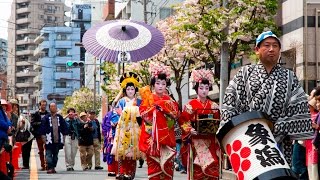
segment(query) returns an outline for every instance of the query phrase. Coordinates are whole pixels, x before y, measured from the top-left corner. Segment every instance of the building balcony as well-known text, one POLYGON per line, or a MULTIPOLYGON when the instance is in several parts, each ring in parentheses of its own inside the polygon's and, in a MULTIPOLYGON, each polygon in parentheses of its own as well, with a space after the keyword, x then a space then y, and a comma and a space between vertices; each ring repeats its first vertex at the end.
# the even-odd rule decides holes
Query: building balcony
POLYGON ((38 60, 40 61, 35 62, 33 66, 34 71, 41 71, 42 68, 41 63, 41 59, 38 60))
POLYGON ((30 44, 34 44, 34 40, 33 39, 29 39, 29 38, 25 40, 17 40, 16 43, 17 45, 30 44))
POLYGON ((38 86, 32 82, 34 81, 29 81, 31 82, 17 83, 16 82, 16 87, 19 88, 35 88, 38 86))
POLYGON ((72 48, 72 41, 68 40, 56 40, 55 43, 55 48, 72 48))
POLYGON ((35 84, 40 84, 42 82, 42 78, 40 78, 40 75, 38 75, 34 77, 33 82, 35 84))
POLYGON ((31 2, 31 0, 16 0, 16 3, 24 3, 31 2))
POLYGON ((71 71, 69 72, 55 72, 54 75, 54 79, 56 80, 60 80, 64 79, 67 80, 71 79, 72 81, 73 76, 72 78, 73 73, 71 71))
POLYGON ((16 51, 16 56, 30 55, 33 55, 34 54, 34 50, 22 50, 20 51, 16 51))
POLYGON ((30 58, 29 60, 21 61, 16 61, 16 66, 28 66, 36 63, 38 61, 34 61, 30 58))
POLYGON ((16 20, 16 24, 23 24, 30 23, 30 18, 26 17, 27 18, 21 18, 16 20))
POLYGON ((21 34, 35 34, 40 32, 40 30, 29 28, 31 29, 26 28, 24 29, 17 29, 16 32, 18 35, 21 34))
POLYGON ((72 87, 68 87, 68 86, 65 88, 56 88, 58 87, 54 88, 54 93, 56 93, 61 94, 59 93, 64 94, 70 94, 71 95, 73 91, 72 87))
POLYGON ((72 61, 72 57, 58 57, 58 56, 53 60, 56 62, 53 62, 57 65, 58 64, 66 64, 67 61, 72 61))
POLYGON ((16 10, 17 14, 19 14, 31 12, 31 8, 27 6, 27 7, 20 8, 16 10))
POLYGON ((40 45, 41 46, 39 46, 35 49, 33 54, 35 57, 39 57, 43 55, 44 55, 44 51, 41 51, 45 48, 44 47, 40 45))
POLYGON ((17 72, 16 75, 16 77, 26 77, 35 76, 39 73, 34 71, 25 72, 21 71, 22 72, 17 72))
POLYGON ((34 41, 34 43, 39 44, 43 42, 44 40, 44 38, 41 34, 39 37, 38 35, 34 41))

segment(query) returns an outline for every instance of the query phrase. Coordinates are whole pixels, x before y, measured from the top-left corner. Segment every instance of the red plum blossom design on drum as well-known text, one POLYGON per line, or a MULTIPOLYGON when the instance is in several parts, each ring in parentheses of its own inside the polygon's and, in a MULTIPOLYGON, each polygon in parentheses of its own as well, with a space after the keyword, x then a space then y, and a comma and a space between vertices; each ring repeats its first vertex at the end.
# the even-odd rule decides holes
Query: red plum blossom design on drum
POLYGON ((234 143, 228 144, 226 146, 226 151, 231 163, 233 169, 236 174, 237 174, 238 180, 244 180, 244 172, 249 170, 250 166, 251 168, 251 163, 249 159, 246 159, 250 156, 251 152, 251 149, 248 147, 242 147, 242 143, 240 140, 236 140, 232 142, 234 143))

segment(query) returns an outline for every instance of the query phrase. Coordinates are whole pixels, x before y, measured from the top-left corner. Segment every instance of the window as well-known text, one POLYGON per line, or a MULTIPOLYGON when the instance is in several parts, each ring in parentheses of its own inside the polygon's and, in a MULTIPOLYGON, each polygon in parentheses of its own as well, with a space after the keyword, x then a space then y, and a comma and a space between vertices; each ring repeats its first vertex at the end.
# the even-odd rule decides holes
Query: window
POLYGON ((61 33, 57 34, 57 40, 67 40, 68 38, 67 34, 66 34, 61 33))
POLYGON ((59 81, 57 82, 56 83, 56 88, 66 88, 67 87, 67 83, 64 81, 59 81))
POLYGON ((165 7, 161 7, 163 8, 160 8, 160 19, 164 19, 172 15, 174 12, 172 8, 165 7))
POLYGON ((39 19, 44 19, 44 15, 39 15, 39 19))
POLYGON ((57 49, 56 52, 56 56, 61 56, 59 57, 63 56, 67 56, 67 49, 57 49))
POLYGON ((67 70, 66 66, 56 66, 56 72, 66 72, 67 70))
POLYGON ((43 4, 39 4, 39 9, 44 9, 44 5, 43 4))
POLYGON ((51 16, 47 16, 47 20, 48 22, 52 22, 53 20, 51 16))
POLYGON ((49 49, 47 48, 45 49, 43 49, 44 57, 48 57, 49 55, 49 49))

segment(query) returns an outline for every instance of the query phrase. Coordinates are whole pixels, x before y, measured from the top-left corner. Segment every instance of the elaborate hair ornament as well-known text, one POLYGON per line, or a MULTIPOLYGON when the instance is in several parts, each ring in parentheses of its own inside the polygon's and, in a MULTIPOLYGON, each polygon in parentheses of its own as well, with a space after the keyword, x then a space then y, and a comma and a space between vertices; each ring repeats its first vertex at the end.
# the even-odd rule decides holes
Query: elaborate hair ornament
POLYGON ((192 82, 195 86, 196 83, 202 83, 200 82, 204 79, 207 79, 209 82, 211 86, 213 83, 213 79, 214 77, 212 71, 204 69, 200 69, 198 70, 192 70, 191 76, 192 82))
POLYGON ((120 79, 120 86, 122 89, 126 88, 127 84, 129 83, 133 83, 134 85, 134 87, 140 87, 139 79, 137 75, 131 72, 127 73, 123 74, 123 75, 120 79))
POLYGON ((156 77, 160 74, 166 74, 166 78, 169 79, 171 74, 171 70, 169 66, 166 66, 162 64, 158 63, 152 63, 152 61, 149 65, 149 71, 152 77, 156 77))

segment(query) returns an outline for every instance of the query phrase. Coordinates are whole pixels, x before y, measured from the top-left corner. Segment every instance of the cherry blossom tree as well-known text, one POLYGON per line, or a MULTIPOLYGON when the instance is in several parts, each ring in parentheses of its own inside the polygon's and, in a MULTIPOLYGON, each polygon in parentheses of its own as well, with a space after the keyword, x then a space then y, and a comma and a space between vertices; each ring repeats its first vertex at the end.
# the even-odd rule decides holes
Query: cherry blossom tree
POLYGON ((187 0, 181 5, 176 7, 176 14, 172 26, 186 32, 189 36, 183 40, 187 40, 191 47, 199 51, 201 55, 197 58, 215 63, 219 61, 220 55, 221 45, 223 41, 229 42, 230 62, 234 62, 236 58, 241 58, 241 55, 253 53, 252 46, 256 37, 262 32, 267 30, 271 30, 278 34, 280 33, 275 23, 275 15, 277 11, 278 1, 276 0, 241 0, 229 1, 228 8, 222 7, 222 0, 187 0), (228 33, 224 32, 224 28, 228 28, 228 33))
MULTIPOLYGON (((70 108, 75 108, 78 113, 85 111, 92 110, 94 106, 94 101, 93 103, 94 96, 93 91, 86 87, 83 87, 78 90, 73 92, 72 96, 67 96, 65 100, 64 101, 64 105, 62 109, 62 114, 66 115, 67 113, 67 109, 70 108)), ((96 103, 95 107, 101 107, 100 97, 96 97, 96 103)), ((100 108, 95 110, 98 115, 100 108)))

